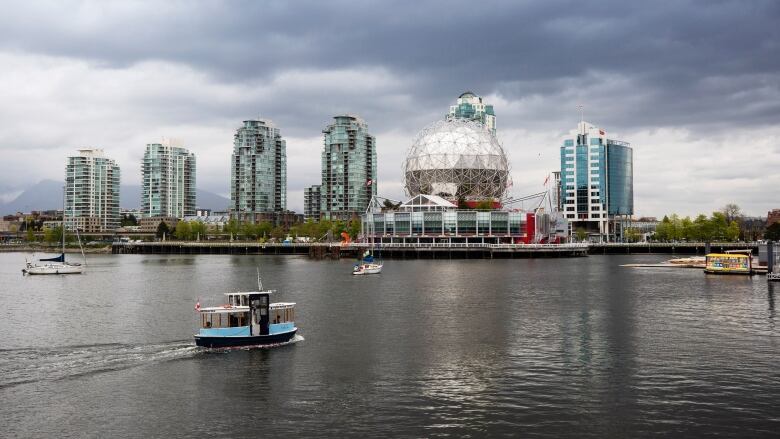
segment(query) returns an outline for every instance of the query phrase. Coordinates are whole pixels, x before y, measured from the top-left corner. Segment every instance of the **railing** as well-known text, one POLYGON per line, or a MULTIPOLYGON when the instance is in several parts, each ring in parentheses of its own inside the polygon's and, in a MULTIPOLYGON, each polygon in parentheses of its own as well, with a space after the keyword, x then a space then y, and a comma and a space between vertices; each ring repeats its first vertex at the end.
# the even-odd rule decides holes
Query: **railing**
POLYGON ((390 249, 399 248, 473 248, 496 249, 588 249, 590 244, 584 243, 554 244, 500 244, 478 243, 386 243, 382 244, 360 243, 341 243, 337 242, 331 243, 264 243, 248 241, 157 241, 136 243, 130 242, 114 242, 113 245, 126 247, 141 246, 157 246, 216 247, 235 247, 288 248, 301 248, 318 247, 341 248, 386 248, 390 249))

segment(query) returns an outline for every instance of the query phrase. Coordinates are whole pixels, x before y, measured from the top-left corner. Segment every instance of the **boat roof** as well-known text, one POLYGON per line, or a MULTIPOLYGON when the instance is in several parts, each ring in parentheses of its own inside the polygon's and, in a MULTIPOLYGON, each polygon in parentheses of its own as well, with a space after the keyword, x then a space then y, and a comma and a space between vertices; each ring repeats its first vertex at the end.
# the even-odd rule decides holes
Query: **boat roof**
POLYGON ((263 291, 258 291, 244 292, 240 292, 224 293, 224 295, 229 296, 247 296, 251 294, 271 294, 276 292, 276 290, 267 290, 263 291))
MULTIPOLYGON (((248 306, 242 306, 222 305, 220 306, 204 307, 200 308, 200 312, 223 312, 227 313, 232 312, 248 312, 251 308, 248 306)), ((293 307, 297 304, 294 302, 277 302, 269 304, 269 309, 273 309, 293 307)))
POLYGON ((712 253, 705 255, 708 257, 715 257, 734 258, 748 258, 749 256, 744 254, 738 253, 712 253))
POLYGON ((275 303, 271 303, 269 307, 270 308, 277 308, 290 307, 295 306, 296 302, 277 302, 275 303))

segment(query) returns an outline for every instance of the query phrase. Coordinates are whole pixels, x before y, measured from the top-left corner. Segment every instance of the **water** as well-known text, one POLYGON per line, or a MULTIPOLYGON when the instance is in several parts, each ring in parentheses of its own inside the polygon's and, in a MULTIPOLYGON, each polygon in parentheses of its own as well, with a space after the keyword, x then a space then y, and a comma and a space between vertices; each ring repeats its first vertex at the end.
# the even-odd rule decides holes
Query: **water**
POLYGON ((350 276, 351 261, 311 261, 303 257, 110 255, 90 256, 88 274, 69 276, 22 277, 23 254, 0 254, 0 437, 199 437, 404 436, 409 437, 472 436, 602 437, 679 436, 774 437, 780 429, 780 340, 774 303, 780 290, 762 277, 705 276, 700 270, 624 268, 619 264, 663 261, 664 255, 598 256, 574 259, 388 261, 381 276, 350 276), (220 304, 223 292, 254 288, 256 265, 261 267, 266 287, 279 289, 276 300, 297 302, 298 342, 272 349, 205 353, 192 346, 197 323, 194 304, 220 304))

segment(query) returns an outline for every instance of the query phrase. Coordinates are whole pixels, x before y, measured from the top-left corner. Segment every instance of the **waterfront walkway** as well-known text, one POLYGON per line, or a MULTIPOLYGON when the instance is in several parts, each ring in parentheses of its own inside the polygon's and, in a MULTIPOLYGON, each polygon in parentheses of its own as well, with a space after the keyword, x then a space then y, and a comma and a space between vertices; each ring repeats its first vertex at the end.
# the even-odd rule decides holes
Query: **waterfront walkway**
MULTIPOLYGON (((203 242, 167 241, 161 242, 127 243, 114 243, 111 250, 115 254, 290 254, 306 254, 314 258, 329 258, 356 257, 372 247, 369 243, 264 243, 245 241, 221 242, 207 241, 203 242)), ((382 257, 405 259, 423 258, 428 259, 471 258, 485 259, 496 258, 531 257, 562 257, 587 256, 588 244, 463 244, 421 243, 419 244, 382 244, 381 249, 382 257)))
MULTIPOLYGON (((707 252, 724 252, 730 250, 748 249, 757 253, 757 243, 711 243, 708 250, 706 243, 592 243, 544 244, 419 243, 409 244, 393 243, 381 245, 382 257, 405 259, 423 258, 429 259, 468 258, 486 258, 563 257, 584 256, 588 254, 686 254, 703 255, 707 252)), ((314 258, 329 258, 356 257, 372 246, 367 243, 264 243, 248 241, 167 241, 161 242, 126 243, 114 243, 111 250, 115 254, 296 254, 308 255, 314 258)))

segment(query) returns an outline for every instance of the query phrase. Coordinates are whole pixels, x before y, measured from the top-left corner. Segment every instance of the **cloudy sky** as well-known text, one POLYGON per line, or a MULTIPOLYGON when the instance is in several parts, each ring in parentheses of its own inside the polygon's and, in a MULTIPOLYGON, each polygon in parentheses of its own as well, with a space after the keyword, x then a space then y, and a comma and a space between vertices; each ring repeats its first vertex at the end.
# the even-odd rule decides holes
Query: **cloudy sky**
POLYGON ((780 2, 774 1, 627 1, 388 2, 334 1, 137 2, 4 2, 0 21, 0 201, 6 201, 43 178, 63 180, 65 157, 81 147, 101 147, 121 165, 123 184, 139 184, 143 145, 166 137, 178 139, 198 155, 198 186, 227 195, 233 132, 245 118, 270 118, 287 138, 289 207, 302 210, 302 188, 319 182, 321 131, 335 113, 361 114, 378 140, 379 194, 402 198, 401 162, 417 130, 442 116, 462 91, 473 90, 495 106, 499 137, 512 163, 515 196, 539 192, 547 172, 558 168, 560 136, 577 125, 581 102, 588 121, 606 129, 609 136, 630 142, 634 148, 635 208, 638 215, 709 212, 729 202, 737 202, 747 214, 763 215, 780 203, 780 2))

